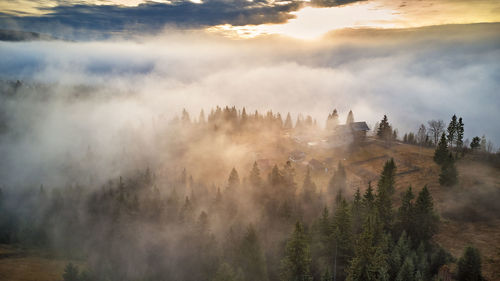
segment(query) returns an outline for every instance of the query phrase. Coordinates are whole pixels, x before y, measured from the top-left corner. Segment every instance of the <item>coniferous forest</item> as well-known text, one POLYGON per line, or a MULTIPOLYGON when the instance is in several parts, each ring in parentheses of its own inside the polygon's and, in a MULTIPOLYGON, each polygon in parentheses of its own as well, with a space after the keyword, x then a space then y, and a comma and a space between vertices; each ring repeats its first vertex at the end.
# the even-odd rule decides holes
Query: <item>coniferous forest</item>
MULTIPOLYGON (((481 149, 480 139, 464 145, 462 118, 453 117, 446 133, 442 124, 435 134, 422 132, 433 125, 421 127, 418 133, 400 139, 385 115, 378 124, 359 137, 353 133, 357 125, 352 110, 343 125, 336 110, 328 116, 325 129, 313 117, 299 115, 294 121, 290 114, 249 112, 233 107, 216 107, 206 114, 203 110, 195 119, 185 110, 176 118, 169 120, 165 130, 156 130, 153 146, 161 155, 168 156, 102 179, 80 168, 69 168, 67 181, 59 185, 49 186, 43 182, 30 186, 2 186, 0 196, 0 243, 26 249, 38 249, 52 256, 69 260, 60 278, 65 281, 163 280, 228 281, 281 280, 285 281, 388 280, 406 281, 441 280, 483 280, 481 254, 474 246, 464 247, 462 256, 454 256, 435 239, 445 218, 438 212, 433 194, 426 184, 397 181, 404 175, 414 171, 406 169, 409 164, 388 156, 377 160, 376 174, 371 175, 354 170, 354 162, 365 160, 348 158, 372 144, 389 151, 398 146, 431 150, 433 155, 427 157, 435 162, 440 177, 424 179, 440 189, 454 192, 460 179, 456 165, 465 158, 488 154, 488 165, 495 165, 495 156, 481 149), (76 169, 78 177, 69 177, 76 169), (355 171, 362 174, 354 180, 355 171), (341 157, 324 156, 338 153, 341 157)), ((100 158, 91 147, 85 147, 84 161, 95 163, 100 158)), ((117 162, 135 161, 124 150, 117 162)))

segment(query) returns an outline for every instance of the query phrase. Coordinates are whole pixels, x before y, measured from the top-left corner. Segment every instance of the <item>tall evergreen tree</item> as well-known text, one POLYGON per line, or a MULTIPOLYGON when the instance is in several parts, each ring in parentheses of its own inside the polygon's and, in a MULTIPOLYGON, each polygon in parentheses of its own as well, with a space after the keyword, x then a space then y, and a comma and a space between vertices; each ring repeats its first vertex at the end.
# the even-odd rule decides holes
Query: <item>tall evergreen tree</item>
POLYGON ((305 176, 302 188, 303 196, 303 197, 306 202, 310 202, 313 198, 313 197, 316 192, 316 186, 314 182, 312 181, 310 172, 310 168, 308 167, 306 172, 306 176, 305 176))
POLYGON ((397 231, 400 233, 406 232, 405 233, 413 234, 415 226, 414 225, 415 218, 414 217, 414 205, 413 200, 415 197, 412 190, 412 188, 410 185, 407 190, 403 196, 401 205, 398 210, 397 217, 397 231))
POLYGON ((443 165, 448 159, 449 152, 448 147, 447 141, 444 133, 443 133, 436 149, 434 155, 434 161, 439 165, 443 165))
POLYGON ((310 270, 311 259, 309 250, 308 239, 301 223, 297 222, 292 236, 287 243, 285 252, 285 256, 282 262, 282 267, 281 280, 286 281, 312 281, 313 279, 310 270))
POLYGON ((365 223, 364 230, 357 242, 355 250, 355 254, 350 263, 347 273, 347 281, 384 281, 388 280, 388 269, 387 256, 385 253, 385 248, 381 240, 377 237, 380 230, 377 230, 378 226, 376 216, 371 215, 365 223))
POLYGON ((441 166, 441 172, 439 176, 439 183, 444 186, 452 186, 456 184, 458 180, 458 172, 455 165, 455 160, 452 155, 451 153, 450 153, 446 162, 444 162, 441 166))
POLYGON ((345 169, 341 162, 339 162, 338 165, 337 169, 334 173, 329 182, 328 187, 329 193, 333 195, 334 194, 338 194, 338 193, 342 194, 345 190, 347 186, 347 181, 345 169))
POLYGON ((291 129, 293 128, 293 124, 290 113, 287 113, 287 114, 284 124, 284 129, 291 129))
POLYGON ((458 121, 457 128, 457 142, 456 140, 457 147, 458 149, 462 149, 463 145, 464 129, 464 124, 461 116, 458 121))
POLYGON ((346 124, 349 124, 354 122, 354 118, 352 110, 350 110, 347 117, 346 122, 346 124))
POLYGON ((392 137, 392 128, 389 123, 386 115, 384 115, 384 116, 380 123, 379 124, 377 131, 377 137, 386 141, 391 139, 392 137))
POLYGON ((268 280, 267 272, 267 268, 264 256, 254 227, 250 225, 241 243, 240 250, 240 265, 243 271, 244 275, 247 280, 261 280, 265 281, 268 280))
POLYGON ((471 246, 466 247, 462 256, 458 262, 458 281, 480 281, 484 280, 481 270, 481 259, 479 251, 475 248, 471 246))
POLYGON ((457 130, 458 124, 456 115, 453 115, 451 120, 448 126, 447 130, 448 134, 447 137, 450 148, 453 148, 454 143, 456 142, 457 130))
POLYGON ((67 264, 64 270, 63 276, 63 280, 66 281, 79 281, 79 272, 77 267, 75 266, 71 263, 71 262, 67 264))
POLYGON ((346 201, 343 198, 339 203, 336 210, 334 215, 333 220, 335 243, 335 250, 334 263, 335 265, 333 274, 335 281, 338 276, 341 280, 345 279, 345 270, 347 266, 349 261, 353 254, 353 248, 351 216, 349 211, 349 207, 346 201))
POLYGON ((235 189, 239 186, 240 182, 239 176, 238 173, 234 167, 231 171, 231 172, 228 179, 228 189, 230 190, 235 189))
POLYGON ((365 216, 366 214, 370 214, 373 212, 375 205, 375 194, 374 196, 372 185, 371 187, 371 182, 369 182, 368 187, 365 192, 363 196, 362 203, 364 210, 365 216))
POLYGON ((419 193, 415 203, 414 212, 414 222, 415 228, 413 229, 412 242, 415 242, 417 246, 420 242, 427 243, 438 230, 438 225, 439 219, 434 209, 432 197, 426 185, 424 187, 419 193))
POLYGON ((396 166, 393 157, 384 164, 383 170, 379 179, 377 187, 378 187, 378 191, 382 190, 383 189, 388 192, 389 196, 390 195, 394 194, 395 190, 395 184, 396 166))
POLYGON ((250 182, 253 187, 260 187, 262 180, 260 176, 260 170, 257 164, 257 162, 254 162, 252 169, 250 173, 249 178, 250 182))

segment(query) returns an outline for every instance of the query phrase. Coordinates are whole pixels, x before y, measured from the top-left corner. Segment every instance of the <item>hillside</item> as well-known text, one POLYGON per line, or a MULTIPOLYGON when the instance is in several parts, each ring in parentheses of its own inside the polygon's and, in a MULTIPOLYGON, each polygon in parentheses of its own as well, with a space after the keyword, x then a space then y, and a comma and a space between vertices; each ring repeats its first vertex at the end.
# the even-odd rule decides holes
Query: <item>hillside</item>
MULTIPOLYGON (((338 160, 342 160, 346 168, 349 189, 348 193, 353 193, 358 187, 363 193, 369 181, 376 181, 384 162, 393 157, 397 167, 395 204, 398 204, 401 192, 411 185, 417 193, 424 185, 428 186, 434 199, 434 203, 441 217, 440 229, 434 239, 456 258, 460 257, 465 246, 471 244, 477 247, 482 253, 484 276, 489 280, 498 280, 500 276, 500 215, 495 199, 500 198, 500 182, 499 171, 484 164, 472 161, 467 156, 458 163, 460 182, 458 186, 451 188, 442 188, 438 182, 439 169, 432 159, 434 149, 399 143, 388 146, 377 140, 369 139, 366 143, 354 150, 328 150, 313 148, 307 149, 304 161, 295 163, 298 175, 302 175, 307 163, 313 158, 325 163, 326 168, 333 170, 338 160)), ((67 261, 53 258, 38 251, 28 251, 9 246, 2 246, 0 254, 0 277, 8 277, 11 281, 24 280, 58 280, 67 261)), ((273 155, 274 161, 285 161, 290 149, 304 149, 306 147, 289 142, 287 148, 273 155)), ((314 172, 318 188, 325 188, 331 173, 322 170, 314 172)), ((299 176, 297 182, 304 180, 299 176)))

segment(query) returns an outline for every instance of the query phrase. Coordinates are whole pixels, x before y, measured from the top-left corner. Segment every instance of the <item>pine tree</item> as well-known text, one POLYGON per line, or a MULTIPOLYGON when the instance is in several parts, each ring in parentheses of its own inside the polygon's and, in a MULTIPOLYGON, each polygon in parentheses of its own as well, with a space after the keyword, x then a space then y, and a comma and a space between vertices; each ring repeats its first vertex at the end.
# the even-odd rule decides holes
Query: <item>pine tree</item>
POLYGON ((352 219, 353 231, 354 234, 357 235, 361 233, 363 220, 363 209, 362 200, 359 188, 357 188, 354 197, 351 208, 352 219))
POLYGON ((385 163, 377 186, 379 190, 383 189, 388 192, 389 195, 393 195, 395 191, 395 184, 396 166, 393 158, 389 159, 391 160, 386 161, 386 163, 385 163))
POLYGON ((287 243, 285 252, 285 256, 282 262, 282 267, 281 280, 286 281, 311 281, 313 280, 310 269, 311 260, 307 238, 303 227, 301 223, 297 222, 292 236, 287 243))
POLYGON ((265 281, 268 280, 266 262, 254 227, 250 225, 241 243, 240 250, 241 257, 240 258, 240 265, 243 271, 244 275, 247 280, 261 280, 265 281))
POLYGON ((203 108, 200 112, 198 120, 199 125, 200 124, 204 124, 206 123, 205 116, 203 108))
POLYGON ((379 138, 387 141, 391 139, 392 135, 392 128, 389 123, 386 115, 384 115, 384 116, 380 123, 379 124, 377 131, 377 137, 379 137, 379 138))
POLYGON ((476 150, 480 148, 481 144, 480 145, 481 141, 481 138, 477 136, 473 138, 471 143, 470 146, 472 150, 476 150))
POLYGON ((452 119, 449 124, 447 130, 448 133, 447 137, 449 144, 450 148, 453 148, 454 143, 456 142, 457 128, 458 127, 457 118, 455 114, 454 116, 453 114, 452 119))
POLYGON ((396 281, 415 281, 414 274, 415 267, 411 258, 412 257, 406 257, 404 262, 396 278, 396 281))
POLYGON ((403 232, 408 233, 411 235, 414 231, 414 207, 413 200, 415 196, 412 191, 412 187, 409 186, 402 199, 402 203, 399 209, 398 208, 397 221, 398 230, 401 234, 403 232))
POLYGON ((260 170, 257 164, 257 162, 254 162, 249 178, 250 182, 253 187, 260 187, 262 180, 260 176, 260 170))
POLYGON ((362 203, 364 210, 365 214, 371 214, 375 206, 375 196, 373 193, 373 189, 371 185, 371 182, 369 182, 368 187, 365 192, 363 196, 362 203))
POLYGON ((337 267, 333 274, 335 280, 338 276, 341 280, 345 278, 344 272, 348 262, 353 254, 352 227, 351 220, 351 216, 349 211, 349 207, 346 201, 342 199, 339 203, 334 215, 333 220, 334 234, 336 245, 335 257, 334 257, 337 267))
POLYGON ((462 149, 463 145, 464 127, 464 124, 461 116, 458 121, 457 128, 457 139, 456 144, 457 142, 457 147, 458 149, 462 149))
POLYGON ((430 240, 435 233, 437 233, 439 219, 434 209, 433 204, 433 199, 426 185, 419 193, 415 203, 414 212, 414 223, 415 227, 413 231, 412 240, 417 245, 421 243, 421 242, 426 243, 430 240))
POLYGON ((456 167, 454 163, 455 161, 451 153, 450 153, 446 162, 443 163, 441 167, 441 172, 439 176, 439 181, 440 185, 447 186, 451 186, 455 185, 458 181, 458 173, 456 167))
POLYGON ((481 268, 481 259, 479 251, 475 248, 471 246, 467 246, 462 256, 458 262, 458 281, 481 281, 485 279, 482 277, 481 268))
POLYGON ((302 189, 303 191, 303 197, 306 202, 310 202, 316 192, 316 186, 314 182, 312 181, 310 173, 310 168, 308 167, 306 172, 306 176, 305 176, 302 189))
POLYGON ((284 129, 291 129, 293 128, 293 124, 290 113, 288 113, 285 120, 284 125, 284 129))
POLYGON ((449 152, 447 143, 446 138, 444 133, 443 133, 436 149, 434 155, 434 161, 439 165, 443 165, 448 159, 449 152))
POLYGON ((392 203, 392 196, 395 191, 395 175, 396 167, 393 159, 388 160, 385 164, 378 183, 377 188, 377 193, 375 205, 376 205, 380 219, 382 222, 385 230, 390 230, 391 228, 393 218, 392 203))
POLYGON ((228 179, 228 189, 231 190, 232 190, 238 187, 240 183, 240 181, 238 173, 234 167, 231 171, 231 172, 228 179))
POLYGON ((387 257, 384 252, 385 247, 378 237, 380 230, 378 229, 378 224, 376 216, 370 216, 365 223, 363 232, 358 240, 355 251, 355 255, 351 260, 347 273, 347 281, 383 281, 388 280, 388 268, 387 257))
POLYGON ((349 124, 354 122, 354 118, 352 110, 350 110, 347 117, 346 122, 346 124, 349 124))
POLYGON ((75 266, 71 263, 71 262, 67 264, 64 270, 63 276, 63 280, 66 281, 79 281, 79 276, 78 278, 79 273, 78 268, 75 266))
POLYGON ((338 165, 337 169, 334 173, 329 182, 328 187, 329 193, 333 195, 334 194, 339 192, 342 194, 345 190, 347 186, 347 182, 345 169, 341 162, 339 162, 338 165))

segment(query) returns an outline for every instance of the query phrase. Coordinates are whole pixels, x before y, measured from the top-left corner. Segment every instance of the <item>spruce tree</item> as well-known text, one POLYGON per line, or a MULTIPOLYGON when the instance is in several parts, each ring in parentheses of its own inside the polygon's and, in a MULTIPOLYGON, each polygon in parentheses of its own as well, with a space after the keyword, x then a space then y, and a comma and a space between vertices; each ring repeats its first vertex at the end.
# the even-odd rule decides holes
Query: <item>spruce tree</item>
POLYGON ((285 256, 282 262, 281 280, 286 281, 312 281, 313 279, 310 270, 311 260, 308 242, 304 229, 301 223, 297 222, 292 236, 287 243, 285 252, 285 256))
POLYGON ((482 277, 481 266, 481 259, 479 251, 475 248, 471 246, 467 246, 462 256, 458 262, 458 281, 481 281, 485 279, 482 277))
POLYGON ((261 280, 265 281, 268 280, 266 262, 254 227, 250 225, 241 243, 240 248, 240 265, 243 271, 244 275, 247 280, 261 280))
POLYGON ((334 173, 329 182, 328 186, 328 190, 331 195, 345 192, 345 190, 347 186, 347 181, 345 169, 341 162, 339 162, 338 165, 337 169, 334 173))
POLYGON ((350 110, 347 117, 346 122, 346 124, 349 124, 354 122, 354 118, 352 110, 350 110))
POLYGON ((303 197, 306 202, 310 202, 313 198, 313 197, 316 192, 316 186, 314 182, 312 181, 310 173, 310 168, 308 167, 306 172, 306 176, 305 176, 302 189, 303 193, 303 197))
POLYGON ((457 119, 456 115, 453 115, 451 120, 448 126, 447 130, 448 134, 447 137, 449 144, 450 148, 453 148, 453 146, 456 141, 457 129, 458 126, 457 119))
POLYGON ((409 257, 406 257, 402 266, 398 274, 397 273, 396 281, 415 281, 414 274, 415 267, 412 259, 408 256, 409 257))
POLYGON ((396 167, 393 159, 388 160, 385 164, 379 180, 377 188, 377 192, 375 204, 377 208, 380 219, 383 223, 384 229, 389 230, 391 229, 393 216, 392 207, 392 195, 395 190, 394 186, 395 182, 395 175, 396 167))
POLYGON ((414 245, 419 245, 421 242, 428 243, 434 234, 437 233, 439 219, 434 209, 432 197, 426 185, 424 187, 419 193, 415 203, 414 212, 414 223, 415 227, 413 231, 412 238, 412 242, 417 243, 414 245))
POLYGON ((357 242, 354 257, 351 259, 349 267, 347 271, 347 281, 383 281, 388 280, 388 268, 387 257, 385 253, 385 247, 379 237, 380 230, 379 229, 376 215, 371 215, 364 224, 364 230, 357 242))
POLYGON ((254 162, 252 169, 250 173, 249 178, 251 185, 255 188, 260 187, 262 181, 260 175, 260 170, 257 164, 257 162, 254 162))
POLYGON ((373 189, 371 185, 371 182, 369 182, 368 187, 365 192, 363 196, 362 203, 364 210, 365 215, 372 213, 373 210, 375 205, 375 196, 373 193, 373 189))
POLYGON ((434 161, 439 165, 443 165, 448 159, 449 152, 446 138, 444 133, 443 133, 436 149, 434 155, 434 161))
POLYGON ((458 121, 457 128, 457 142, 456 140, 457 147, 458 149, 462 149, 463 145, 464 130, 464 126, 463 121, 461 116, 458 121))
POLYGON ((455 161, 451 153, 450 153, 446 162, 443 163, 441 167, 441 172, 439 176, 439 181, 440 185, 445 186, 451 186, 455 185, 458 181, 458 173, 455 165, 455 161))
POLYGON ((477 136, 473 138, 471 143, 470 144, 470 148, 473 150, 478 150, 480 148, 481 144, 480 145, 481 139, 479 136, 477 136))
POLYGON ((395 191, 395 182, 396 166, 393 158, 389 159, 391 160, 386 161, 386 163, 385 163, 377 186, 379 191, 383 189, 388 192, 389 195, 393 195, 395 191))
POLYGON ((234 167, 231 171, 231 172, 228 179, 228 189, 230 190, 234 189, 238 187, 240 183, 240 181, 238 173, 234 167))
POLYGON ((290 113, 288 113, 285 120, 284 125, 284 129, 291 129, 293 128, 293 124, 290 113))
POLYGON ((402 203, 398 210, 397 219, 397 230, 400 233, 404 232, 410 234, 410 237, 414 232, 414 207, 413 200, 415 196, 412 191, 412 187, 409 186, 402 199, 402 203))
POLYGON ((335 254, 334 258, 336 266, 335 271, 337 272, 333 272, 335 280, 338 276, 342 281, 345 277, 344 273, 348 262, 353 254, 352 226, 351 221, 351 216, 349 211, 349 207, 346 201, 342 199, 339 203, 336 210, 333 218, 333 222, 335 242, 335 254))
POLYGON ((383 118, 381 121, 377 130, 377 137, 378 137, 385 140, 389 140, 392 136, 392 128, 389 123, 386 115, 385 114, 383 118))
POLYGON ((77 267, 75 266, 71 263, 71 262, 67 264, 64 270, 63 276, 63 280, 66 281, 79 281, 79 272, 77 267))

